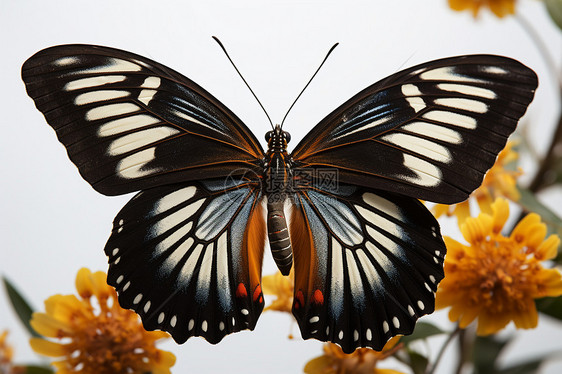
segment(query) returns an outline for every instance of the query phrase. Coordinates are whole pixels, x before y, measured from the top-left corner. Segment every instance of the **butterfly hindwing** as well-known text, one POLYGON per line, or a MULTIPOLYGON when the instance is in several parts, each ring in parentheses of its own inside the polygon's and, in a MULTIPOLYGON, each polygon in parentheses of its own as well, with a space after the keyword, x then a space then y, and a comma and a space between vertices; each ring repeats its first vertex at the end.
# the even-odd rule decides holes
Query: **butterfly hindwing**
POLYGON ((253 329, 263 308, 263 296, 260 285, 262 257, 265 244, 265 234, 260 192, 255 183, 218 180, 209 180, 193 183, 177 184, 149 189, 136 195, 115 218, 113 230, 105 249, 109 259, 108 283, 116 288, 121 306, 135 310, 141 317, 145 328, 152 330, 158 329, 168 331, 178 343, 182 343, 192 336, 201 336, 212 343, 217 343, 227 334, 246 329, 253 329))
POLYGON ((348 353, 359 347, 370 347, 380 351, 389 338, 397 334, 407 334, 412 333, 416 319, 434 311, 434 293, 439 282, 443 277, 443 262, 446 251, 437 222, 428 210, 417 200, 387 192, 352 186, 341 185, 336 192, 331 193, 314 189, 298 192, 293 210, 291 232, 295 261, 295 290, 293 312, 299 324, 303 338, 310 338, 337 343, 348 353))
POLYGON ((385 78, 357 94, 321 121, 296 147, 291 156, 302 168, 338 168, 340 181, 394 192, 421 199, 443 203, 455 203, 466 199, 471 192, 480 185, 485 173, 492 165, 530 103, 538 83, 534 72, 517 61, 505 57, 486 55, 471 55, 437 60, 410 68, 385 78))
POLYGON ((263 155, 263 150, 249 129, 227 108, 197 84, 180 74, 160 64, 138 55, 112 48, 86 45, 63 45, 42 50, 27 60, 22 68, 22 76, 28 93, 54 130, 82 175, 97 191, 109 195, 123 194, 164 184, 232 175, 242 169, 255 169, 263 155))

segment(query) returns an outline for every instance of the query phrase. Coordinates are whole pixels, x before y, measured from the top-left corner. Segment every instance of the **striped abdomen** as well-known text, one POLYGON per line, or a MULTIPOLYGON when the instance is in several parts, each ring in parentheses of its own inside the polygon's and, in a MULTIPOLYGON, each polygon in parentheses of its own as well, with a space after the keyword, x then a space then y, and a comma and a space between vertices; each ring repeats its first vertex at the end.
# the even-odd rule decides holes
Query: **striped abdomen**
POLYGON ((267 207, 267 226, 269 242, 273 257, 280 271, 284 275, 288 275, 291 269, 293 257, 291 243, 283 208, 284 206, 284 201, 268 202, 267 207))

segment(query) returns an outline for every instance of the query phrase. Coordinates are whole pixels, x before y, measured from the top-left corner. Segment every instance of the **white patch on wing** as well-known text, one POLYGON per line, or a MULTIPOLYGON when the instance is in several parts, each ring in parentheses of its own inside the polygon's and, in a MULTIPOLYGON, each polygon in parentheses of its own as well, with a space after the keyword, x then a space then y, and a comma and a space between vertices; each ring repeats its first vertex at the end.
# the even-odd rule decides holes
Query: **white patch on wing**
POLYGON ((439 185, 441 181, 442 174, 439 168, 429 162, 408 154, 403 154, 404 160, 404 166, 413 171, 417 175, 414 177, 407 175, 402 175, 401 178, 411 183, 427 187, 433 187, 439 185))
POLYGON ((477 125, 477 122, 475 118, 468 116, 452 112, 437 110, 424 113, 423 118, 448 124, 455 126, 462 127, 468 129, 476 129, 477 125))
POLYGON ((440 98, 434 100, 434 104, 446 106, 452 108, 474 112, 479 113, 486 113, 488 110, 488 105, 480 101, 470 99, 460 98, 440 98))
MULTIPOLYGON (((180 240, 186 235, 188 234, 191 229, 193 222, 189 222, 182 226, 155 246, 155 252, 156 255, 161 253, 165 251, 175 244, 180 240)), ((192 237, 187 239, 193 241, 192 237)))
MULTIPOLYGON (((396 272, 396 270, 394 266, 388 257, 381 251, 372 243, 368 240, 365 247, 374 258, 377 263, 383 268, 384 272, 388 274, 392 274, 396 272)), ((367 230, 373 230, 368 227, 367 230)))
POLYGON ((122 178, 128 179, 132 179, 142 177, 154 173, 158 171, 158 169, 143 169, 144 166, 155 158, 155 148, 153 147, 133 154, 124 158, 120 161, 116 167, 116 172, 122 178))
POLYGON ((101 86, 108 84, 124 81, 126 78, 126 76, 120 75, 111 75, 107 76, 102 76, 86 78, 79 79, 72 81, 68 82, 62 89, 66 91, 70 91, 87 88, 101 86))
POLYGON ((187 287, 191 281, 192 276, 195 271, 195 269, 203 248, 203 244, 198 244, 193 250, 188 259, 184 264, 181 269, 177 279, 177 285, 183 287, 187 287))
POLYGON ((161 78, 153 76, 146 78, 142 85, 140 87, 144 88, 155 89, 159 87, 161 83, 161 78))
POLYGON ((203 198, 191 203, 175 212, 166 216, 154 224, 151 229, 150 233, 150 237, 153 238, 158 236, 164 233, 172 228, 189 220, 198 210, 205 200, 204 198, 203 198))
POLYGON ((478 79, 465 76, 457 74, 454 70, 454 67, 442 67, 440 68, 432 69, 420 74, 420 78, 424 80, 452 81, 461 82, 468 82, 481 83, 486 81, 478 79))
POLYGON ((66 56, 68 57, 63 57, 56 60, 52 63, 56 66, 66 66, 74 64, 79 62, 80 60, 78 57, 74 56, 66 56))
POLYGON ((249 189, 238 189, 218 196, 212 200, 202 213, 198 221, 195 235, 202 240, 210 240, 216 236, 229 222, 230 217, 232 217, 237 210, 245 196, 247 195, 249 189))
POLYGON ((116 58, 110 58, 108 64, 95 67, 88 69, 75 71, 71 74, 88 74, 96 73, 132 72, 139 71, 143 68, 137 64, 124 60, 116 58))
POLYGON ((370 225, 378 227, 387 232, 398 238, 404 237, 404 235, 399 226, 384 217, 362 207, 358 205, 354 205, 358 211, 370 225))
POLYGON ((368 258, 363 249, 359 248, 361 249, 356 250, 356 253, 363 270, 368 280, 367 284, 371 286, 374 292, 378 293, 382 293, 384 289, 382 288, 384 283, 373 264, 369 258, 368 258))
POLYGON ((109 145, 108 151, 109 155, 114 156, 119 155, 142 148, 150 144, 155 143, 179 133, 179 131, 174 128, 165 126, 156 127, 150 128, 123 136, 116 139, 109 145))
POLYGON ((201 306, 202 305, 206 304, 209 296, 210 286, 212 274, 213 261, 214 243, 210 243, 204 250, 204 256, 200 264, 198 269, 199 271, 196 289, 196 293, 195 297, 201 306))
POLYGON ((167 256, 162 265, 162 269, 166 271, 166 273, 170 273, 184 257, 188 251, 192 246, 194 242, 193 238, 189 237, 185 241, 181 243, 179 247, 167 256))
POLYGON ((402 248, 394 241, 390 239, 385 235, 367 225, 367 231, 373 240, 380 244, 380 246, 386 249, 392 253, 396 257, 401 259, 405 259, 405 255, 402 248))
POLYGON ((400 221, 403 221, 403 216, 398 206, 392 202, 380 196, 369 192, 367 192, 362 195, 363 201, 372 207, 385 213, 395 218, 400 221))
POLYGON ((432 138, 438 140, 444 141, 448 143, 454 144, 458 144, 462 143, 462 137, 460 133, 456 131, 443 126, 441 126, 425 122, 413 122, 402 127, 402 130, 432 138))
POLYGON ((217 241, 217 270, 217 287, 219 299, 224 311, 230 310, 231 308, 232 296, 230 290, 230 286, 228 260, 228 252, 227 233, 224 232, 217 241))
POLYGON ((508 71, 501 68, 502 67, 494 66, 486 66, 481 68, 482 71, 488 73, 493 74, 497 74, 501 75, 509 73, 508 72, 508 71))
POLYGON ((379 138, 382 140, 390 143, 402 148, 416 153, 439 162, 448 163, 452 161, 451 155, 447 148, 443 147, 443 146, 425 139, 407 134, 401 133, 392 133, 379 138))
POLYGON ((126 97, 130 95, 130 92, 126 91, 118 90, 99 90, 95 91, 86 92, 77 96, 74 101, 74 105, 84 105, 93 103, 98 102, 111 100, 126 97))
POLYGON ((446 91, 452 92, 456 92, 468 95, 481 97, 491 99, 495 99, 497 96, 495 92, 491 90, 479 87, 468 85, 457 84, 445 83, 440 83, 442 84, 437 84, 437 88, 446 91))
POLYGON ((413 108, 416 113, 426 107, 425 101, 420 96, 423 94, 419 91, 418 87, 412 84, 406 84, 401 86, 401 90, 409 104, 413 108))
POLYGON ((356 308, 361 308, 364 304, 364 286, 358 269, 357 264, 352 252, 346 249, 347 270, 349 276, 350 288, 352 295, 353 302, 356 308))
POLYGON ((342 298, 344 290, 344 272, 343 263, 342 246, 332 237, 332 268, 330 294, 332 316, 337 317, 341 314, 343 306, 343 300, 342 298))
POLYGON ((190 186, 174 191, 164 196, 157 201, 151 214, 151 215, 155 215, 166 211, 188 200, 193 197, 197 190, 195 186, 190 186))
POLYGON ((150 101, 152 100, 157 91, 153 89, 143 89, 140 93, 138 97, 138 100, 145 105, 147 105, 148 106, 150 101))
POLYGON ((129 103, 118 103, 114 104, 110 104, 96 107, 91 109, 86 112, 85 119, 91 121, 117 116, 125 114, 133 113, 140 110, 141 108, 135 104, 129 103))
POLYGON ((151 125, 160 122, 158 118, 145 114, 139 114, 131 116, 110 121, 100 126, 98 130, 97 135, 101 137, 105 137, 115 135, 137 129, 140 129, 151 125))

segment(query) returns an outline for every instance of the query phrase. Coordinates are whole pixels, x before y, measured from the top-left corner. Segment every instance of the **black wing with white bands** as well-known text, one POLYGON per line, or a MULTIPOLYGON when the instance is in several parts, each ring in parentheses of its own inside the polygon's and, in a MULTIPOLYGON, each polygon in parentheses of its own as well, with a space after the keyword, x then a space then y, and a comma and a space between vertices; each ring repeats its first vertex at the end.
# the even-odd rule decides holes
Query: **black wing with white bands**
POLYGON ((116 195, 170 183, 232 175, 236 170, 256 168, 259 159, 263 158, 263 151, 257 140, 237 116, 197 84, 180 74, 158 63, 138 55, 112 48, 83 45, 65 45, 42 50, 27 60, 22 67, 22 76, 28 93, 66 148, 70 158, 77 166, 82 176, 98 191, 107 195, 116 195))
POLYGON ((516 61, 505 57, 486 55, 476 55, 449 58, 430 62, 407 69, 382 80, 360 92, 321 121, 295 148, 292 157, 302 167, 338 167, 341 182, 381 189, 435 202, 455 203, 466 199, 471 192, 480 185, 486 171, 490 168, 532 100, 538 83, 535 72, 516 61))
POLYGON ((160 329, 170 332, 176 342, 182 343, 192 336, 201 336, 212 343, 217 343, 227 334, 246 329, 252 330, 263 308, 263 295, 259 285, 264 241, 260 247, 248 248, 246 237, 248 233, 247 226, 255 213, 260 211, 260 191, 254 185, 242 183, 227 189, 224 180, 162 186, 140 192, 116 216, 112 233, 105 248, 109 260, 108 283, 117 289, 119 302, 123 308, 132 309, 140 315, 146 330, 160 329))
POLYGON ((305 216, 308 227, 302 230, 311 234, 311 251, 294 244, 295 260, 295 298, 293 310, 304 339, 313 338, 338 344, 348 353, 359 347, 370 347, 379 351, 392 336, 412 333, 417 318, 434 311, 434 295, 438 284, 444 276, 443 265, 446 249, 436 220, 419 201, 387 192, 349 186, 341 186, 339 192, 335 194, 312 190, 299 193, 293 217, 296 221, 305 216))

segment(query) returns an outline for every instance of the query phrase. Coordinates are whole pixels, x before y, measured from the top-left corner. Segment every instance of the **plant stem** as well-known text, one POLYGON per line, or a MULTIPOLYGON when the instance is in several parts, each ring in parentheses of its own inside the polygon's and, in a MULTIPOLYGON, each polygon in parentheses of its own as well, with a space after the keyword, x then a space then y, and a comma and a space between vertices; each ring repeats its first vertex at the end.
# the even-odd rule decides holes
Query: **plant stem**
POLYGON ((459 326, 457 325, 456 329, 448 336, 446 340, 441 347, 436 357, 434 364, 427 369, 426 374, 433 374, 435 371, 439 363, 443 356, 446 349, 450 343, 456 336, 461 330, 459 326))

